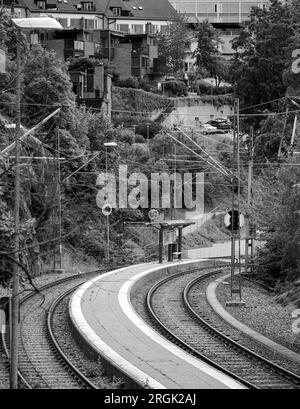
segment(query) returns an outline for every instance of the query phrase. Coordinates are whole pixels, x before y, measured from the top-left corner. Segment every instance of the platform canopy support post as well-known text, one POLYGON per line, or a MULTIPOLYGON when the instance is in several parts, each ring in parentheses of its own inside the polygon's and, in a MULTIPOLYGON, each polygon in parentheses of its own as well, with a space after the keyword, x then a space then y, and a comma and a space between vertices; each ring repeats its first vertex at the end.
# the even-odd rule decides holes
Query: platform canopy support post
POLYGON ((160 228, 159 231, 159 263, 162 263, 163 261, 163 228, 160 228))
POLYGON ((178 254, 179 252, 178 259, 181 260, 182 260, 182 231, 183 227, 179 227, 178 230, 178 254))

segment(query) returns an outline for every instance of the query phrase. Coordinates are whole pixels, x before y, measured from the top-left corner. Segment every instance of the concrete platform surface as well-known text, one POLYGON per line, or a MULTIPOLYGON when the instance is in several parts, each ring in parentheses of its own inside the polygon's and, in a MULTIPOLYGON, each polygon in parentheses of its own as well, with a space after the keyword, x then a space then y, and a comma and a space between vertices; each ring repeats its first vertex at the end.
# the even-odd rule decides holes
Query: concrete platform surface
POLYGON ((70 317, 77 331, 88 343, 93 345, 93 349, 125 374, 135 381, 139 386, 157 389, 222 389, 227 388, 244 390, 245 386, 202 361, 193 357, 166 339, 148 325, 135 311, 130 302, 130 290, 136 281, 148 274, 155 273, 163 268, 173 272, 185 267, 200 265, 201 261, 194 260, 163 264, 153 263, 136 265, 112 271, 97 277, 83 284, 73 295, 70 301, 70 317))

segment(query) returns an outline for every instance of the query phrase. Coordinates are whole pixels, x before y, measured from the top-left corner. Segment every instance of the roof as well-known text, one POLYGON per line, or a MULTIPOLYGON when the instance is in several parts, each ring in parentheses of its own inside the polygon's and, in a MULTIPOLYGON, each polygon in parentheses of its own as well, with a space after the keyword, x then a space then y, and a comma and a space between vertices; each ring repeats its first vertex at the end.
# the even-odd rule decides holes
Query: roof
POLYGON ((18 28, 25 29, 33 29, 37 28, 45 30, 56 30, 63 29, 63 28, 59 22, 55 19, 51 17, 42 17, 38 18, 13 18, 12 21, 18 28))
MULTIPOLYGON (((137 18, 150 19, 152 18, 169 19, 175 10, 168 0, 45 0, 47 4, 54 7, 50 11, 80 13, 95 13, 106 14, 110 17, 115 17, 110 8, 114 7, 118 7, 131 12, 131 16, 125 17, 123 18, 137 18), (77 10, 77 5, 82 2, 92 2, 95 7, 95 10, 88 11, 82 10, 77 10)), ((40 9, 37 5, 37 0, 20 0, 20 2, 31 11, 47 12, 47 10, 40 9)), ((118 17, 119 19, 124 17, 118 17)))
POLYGON ((181 227, 185 227, 196 223, 190 220, 164 220, 162 221, 155 221, 147 223, 145 224, 148 226, 150 225, 154 227, 167 228, 181 227))
MULTIPOLYGON (((174 13, 176 11, 168 0, 119 0, 117 1, 123 3, 125 10, 130 10, 132 15, 131 14, 131 18, 146 19, 154 18, 159 19, 165 20, 165 19, 169 20, 174 13)), ((111 5, 116 2, 116 0, 110 0, 111 5)), ((108 7, 113 7, 109 5, 108 7)), ((122 17, 117 17, 120 18, 122 19, 122 17)), ((129 17, 123 17, 128 18, 129 17)))
POLYGON ((48 11, 67 12, 76 14, 77 13, 95 13, 104 14, 106 9, 107 4, 109 0, 45 0, 46 4, 53 6, 53 9, 40 9, 37 5, 37 0, 20 0, 20 4, 22 4, 26 7, 31 11, 38 11, 44 13, 48 11), (84 9, 78 10, 77 5, 85 2, 92 2, 95 7, 95 10, 88 11, 82 10, 84 9))

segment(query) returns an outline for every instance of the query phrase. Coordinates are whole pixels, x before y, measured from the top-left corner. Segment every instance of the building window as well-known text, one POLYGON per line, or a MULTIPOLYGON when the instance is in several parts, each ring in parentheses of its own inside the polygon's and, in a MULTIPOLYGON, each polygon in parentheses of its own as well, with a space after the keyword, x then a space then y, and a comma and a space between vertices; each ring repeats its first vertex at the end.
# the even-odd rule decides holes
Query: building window
POLYGON ((142 68, 147 68, 148 66, 148 58, 144 57, 142 57, 141 62, 142 68))
POLYGON ((70 22, 70 27, 75 28, 80 28, 80 20, 78 19, 72 19, 71 17, 70 22))
POLYGON ((118 24, 117 26, 117 30, 123 32, 129 33, 130 29, 129 31, 129 25, 127 24, 118 24))
POLYGON ((140 58, 138 57, 133 56, 132 59, 132 66, 137 67, 139 67, 140 63, 140 58))
POLYGON ((160 26, 160 31, 163 35, 164 34, 168 33, 169 27, 167 25, 164 25, 160 26))
POLYGON ((94 7, 93 2, 84 2, 80 3, 82 4, 82 9, 85 11, 89 11, 94 10, 94 7))
POLYGON ((144 28, 144 26, 142 25, 136 24, 138 25, 133 25, 133 33, 136 34, 143 34, 144 28))
POLYGON ((94 75, 92 73, 88 73, 86 76, 86 92, 93 92, 94 90, 94 75))
POLYGON ((92 19, 86 19, 85 22, 85 28, 88 30, 94 30, 95 26, 95 21, 92 19))
POLYGON ((36 3, 38 8, 41 9, 45 9, 46 3, 44 0, 38 0, 36 3))
POLYGON ((119 8, 114 7, 113 6, 112 11, 115 16, 121 16, 121 8, 119 8))

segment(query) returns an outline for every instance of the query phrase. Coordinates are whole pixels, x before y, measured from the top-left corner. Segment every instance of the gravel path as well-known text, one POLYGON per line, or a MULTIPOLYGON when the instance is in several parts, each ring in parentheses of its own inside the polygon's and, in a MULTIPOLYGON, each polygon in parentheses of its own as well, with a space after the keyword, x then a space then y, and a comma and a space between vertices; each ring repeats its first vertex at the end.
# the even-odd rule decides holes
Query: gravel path
MULTIPOLYGON (((283 306, 275 301, 275 296, 268 292, 258 285, 245 280, 243 280, 242 295, 242 299, 245 303, 245 307, 229 307, 224 304, 230 300, 230 286, 222 283, 217 287, 217 295, 218 299, 225 309, 237 319, 258 332, 280 344, 300 353, 300 334, 293 333, 292 326, 293 323, 292 312, 296 309, 291 306, 283 306)), ((229 283, 230 279, 224 280, 229 283)), ((237 297, 235 294, 233 300, 237 297)))

